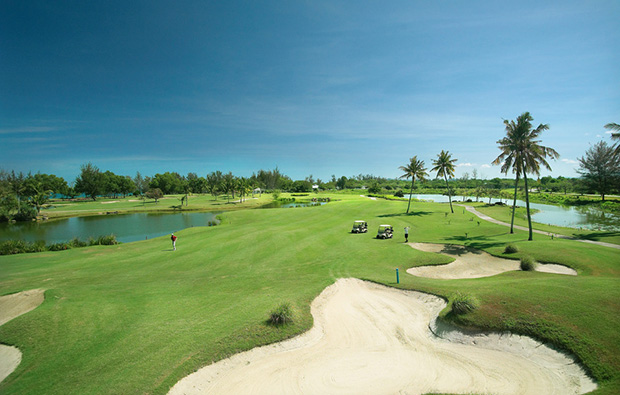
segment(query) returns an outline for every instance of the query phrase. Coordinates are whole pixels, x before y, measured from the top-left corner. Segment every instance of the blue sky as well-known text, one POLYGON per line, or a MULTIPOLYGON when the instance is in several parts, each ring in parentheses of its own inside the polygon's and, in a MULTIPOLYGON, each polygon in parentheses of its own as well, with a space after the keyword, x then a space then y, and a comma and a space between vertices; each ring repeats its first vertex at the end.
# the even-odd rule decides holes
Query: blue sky
POLYGON ((543 144, 556 148, 562 158, 551 163, 554 176, 575 176, 576 161, 592 143, 610 139, 603 126, 610 122, 620 123, 620 3, 616 1, 321 1, 41 1, 5 0, 0 3, 0 169, 52 173, 73 181, 86 161, 121 175, 148 175, 168 171, 205 175, 215 169, 247 177, 257 170, 276 168, 295 179, 361 174, 395 177, 414 154, 428 165, 443 148, 458 158, 458 176, 476 169, 480 177, 499 177, 499 167, 489 164, 499 153, 496 142, 505 135, 503 119, 513 119, 528 110, 536 122, 551 125, 542 136, 543 144))

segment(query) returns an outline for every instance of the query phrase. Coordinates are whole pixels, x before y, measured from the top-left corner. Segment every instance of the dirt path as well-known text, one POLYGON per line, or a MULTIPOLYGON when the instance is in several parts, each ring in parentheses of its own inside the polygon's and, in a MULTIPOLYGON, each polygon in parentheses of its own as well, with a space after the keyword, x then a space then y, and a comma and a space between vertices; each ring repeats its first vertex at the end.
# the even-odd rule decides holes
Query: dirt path
MULTIPOLYGON (((419 243, 407 243, 413 248, 427 252, 439 253, 450 256, 456 260, 446 265, 441 265, 421 266, 408 269, 407 273, 420 277, 424 277, 440 279, 477 278, 491 276, 510 271, 516 271, 520 270, 520 261, 500 258, 491 255, 483 251, 459 245, 419 243)), ((559 274, 572 275, 578 275, 575 270, 565 266, 553 264, 538 264, 536 271, 559 274)))
MULTIPOLYGON (((587 243, 594 244, 617 249, 620 249, 620 245, 616 244, 609 243, 589 240, 579 239, 563 235, 548 232, 539 230, 533 229, 533 233, 542 234, 548 236, 554 235, 553 237, 577 241, 587 243)), ((473 207, 465 205, 459 204, 455 204, 455 205, 463 207, 468 211, 482 219, 499 225, 506 226, 510 227, 510 224, 497 220, 489 216, 478 211, 473 207)), ((529 231, 529 228, 521 226, 515 225, 514 224, 514 228, 525 231, 529 231)))
MULTIPOLYGON (((11 320, 34 309, 42 303, 44 299, 44 291, 40 289, 34 289, 0 297, 0 326, 11 320)), ((0 382, 5 379, 8 375, 14 371, 21 361, 21 352, 15 347, 3 345, 0 344, 0 382)))
POLYGON ((237 393, 268 394, 420 394, 428 392, 515 394, 566 394, 585 393, 597 387, 570 358, 528 338, 508 335, 483 335, 471 337, 449 328, 437 327, 436 316, 446 305, 442 299, 427 294, 393 289, 354 279, 341 279, 321 293, 313 302, 311 308, 315 325, 309 332, 288 341, 251 350, 205 367, 181 380, 171 389, 170 394, 233 394, 237 393), (439 338, 432 333, 430 328, 450 340, 439 338))

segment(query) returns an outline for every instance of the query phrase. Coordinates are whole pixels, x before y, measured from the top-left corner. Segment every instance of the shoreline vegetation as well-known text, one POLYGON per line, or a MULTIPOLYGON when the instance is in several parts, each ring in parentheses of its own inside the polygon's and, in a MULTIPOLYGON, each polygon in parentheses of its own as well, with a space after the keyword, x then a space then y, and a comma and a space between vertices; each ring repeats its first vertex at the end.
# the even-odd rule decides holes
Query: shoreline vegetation
MULTIPOLYGON (((227 196, 220 196, 216 199, 210 195, 193 195, 189 197, 187 206, 176 205, 184 195, 166 195, 157 202, 146 202, 130 196, 123 198, 101 198, 95 202, 90 199, 67 200, 61 199, 52 201, 42 208, 42 215, 38 217, 38 221, 50 221, 75 217, 118 215, 137 213, 159 213, 166 214, 196 212, 229 211, 263 208, 274 204, 323 202, 336 200, 341 196, 365 194, 365 196, 396 201, 406 201, 406 198, 389 194, 373 194, 366 190, 344 190, 346 191, 331 192, 258 194, 254 197, 249 196, 243 199, 233 200, 227 196)), ((534 221, 534 229, 583 240, 602 241, 620 245, 620 232, 616 231, 583 229, 550 225, 534 221)), ((512 209, 511 200, 506 203, 486 203, 489 197, 481 198, 477 201, 462 200, 471 196, 454 195, 454 202, 473 206, 479 211, 495 219, 505 222, 511 222, 510 214, 512 209)), ((592 196, 570 196, 563 200, 548 194, 530 194, 530 201, 559 205, 558 201, 572 201, 580 205, 589 204, 599 207, 602 202, 594 200, 592 196), (542 195, 540 201, 532 197, 542 195)), ((41 242, 25 243, 18 240, 8 240, 0 244, 0 256, 2 251, 37 252, 42 250, 41 242)), ((527 226, 525 208, 517 206, 515 217, 515 225, 527 226)), ((441 190, 422 190, 413 192, 417 194, 440 194, 441 190)), ((603 203, 607 207, 620 207, 620 201, 609 200, 603 203)), ((77 238, 59 244, 71 248, 77 238)), ((50 244, 52 250, 64 249, 50 244)))
MULTIPOLYGON (((177 381, 201 367, 243 351, 296 336, 311 328, 310 302, 335 279, 353 277, 403 289, 415 290, 440 296, 449 302, 439 318, 467 329, 528 335, 550 346, 573 354, 599 386, 594 394, 615 394, 620 390, 620 356, 617 313, 620 301, 618 251, 607 247, 536 235, 533 241, 527 241, 527 232, 508 233, 508 229, 483 220, 478 224, 475 215, 457 208, 452 215, 447 204, 412 201, 410 213, 406 214, 407 201, 383 200, 342 193, 330 195, 332 202, 318 208, 226 211, 221 226, 188 228, 179 232, 185 243, 174 255, 161 248, 168 238, 157 238, 109 247, 88 247, 55 252, 0 257, 0 296, 29 289, 46 289, 45 302, 37 309, 0 327, 0 342, 19 347, 25 357, 15 372, 0 383, 0 392, 8 394, 64 393, 68 387, 83 393, 95 392, 115 381, 115 392, 165 394, 177 381), (535 272, 510 272, 479 279, 441 280, 402 275, 398 284, 393 274, 396 267, 403 274, 412 267, 450 263, 451 257, 411 249, 397 232, 410 225, 409 239, 417 242, 461 245, 485 251, 495 256, 514 259, 530 256, 538 262, 558 264, 577 270, 577 277, 535 272), (285 302, 296 319, 286 325, 269 325, 269 314, 285 302), (477 301, 477 308, 461 314, 451 314, 451 307, 458 295, 467 295, 477 301), (388 221, 397 231, 393 240, 375 241, 372 230, 388 221), (349 225, 362 214, 369 225, 369 235, 351 235, 349 225), (81 371, 98 371, 97 376, 75 374, 81 371), (517 252, 504 252, 510 243, 517 252), (119 349, 124 353, 121 362, 116 354, 119 349)), ((494 215, 509 215, 509 207, 477 204, 477 210, 495 210, 494 215)), ((263 195, 263 203, 273 200, 263 195)))

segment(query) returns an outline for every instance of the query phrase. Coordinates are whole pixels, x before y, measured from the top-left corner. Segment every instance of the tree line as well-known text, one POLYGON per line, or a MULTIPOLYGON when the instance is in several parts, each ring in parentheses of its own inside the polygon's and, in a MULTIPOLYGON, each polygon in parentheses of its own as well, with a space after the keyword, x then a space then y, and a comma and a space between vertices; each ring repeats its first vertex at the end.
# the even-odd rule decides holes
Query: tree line
MULTIPOLYGON (((520 115, 516 121, 505 121, 506 137, 498 141, 501 153, 493 163, 502 166, 501 170, 506 175, 511 171, 515 176, 514 180, 503 178, 486 179, 475 169, 459 178, 454 178, 455 160, 448 151, 442 151, 433 162, 434 179, 428 179, 424 161, 414 156, 407 165, 399 167, 405 174, 399 178, 393 179, 367 174, 337 177, 333 174, 329 180, 315 179, 312 174, 302 180, 293 180, 276 168, 272 170, 260 170, 249 177, 238 177, 229 172, 214 171, 203 176, 191 172, 184 176, 176 172, 159 173, 152 176, 144 176, 138 171, 134 177, 101 170, 90 162, 82 165, 78 176, 70 183, 55 175, 39 173, 26 175, 0 169, 0 221, 15 220, 21 221, 34 219, 53 196, 71 199, 82 196, 95 200, 100 197, 141 196, 157 200, 167 194, 183 194, 182 203, 187 205, 191 194, 210 194, 216 198, 220 195, 226 195, 230 199, 243 199, 258 188, 263 192, 280 191, 304 193, 316 190, 341 190, 367 188, 369 193, 403 196, 405 192, 432 193, 448 194, 451 205, 452 196, 468 196, 496 198, 510 198, 506 190, 514 189, 514 197, 520 189, 529 203, 529 191, 571 193, 599 193, 604 202, 606 194, 620 193, 620 144, 609 145, 603 140, 586 150, 585 155, 578 159, 580 178, 550 177, 539 177, 541 165, 551 170, 546 158, 556 159, 560 155, 552 149, 541 145, 539 135, 549 127, 543 123, 534 129, 531 123, 533 119, 527 112, 520 115), (528 178, 528 174, 535 174, 537 178, 528 178)), ((604 126, 611 131, 612 140, 620 140, 620 126, 614 122, 604 126)))
MULTIPOLYGON (((542 145, 541 133, 549 129, 549 124, 539 124, 535 129, 532 124, 533 118, 529 112, 524 112, 515 120, 504 120, 506 136, 496 142, 501 153, 491 164, 501 165, 501 172, 507 175, 510 171, 515 175, 510 234, 514 232, 514 218, 519 185, 519 181, 523 179, 529 234, 528 241, 533 239, 529 196, 531 187, 528 183, 528 173, 531 181, 532 174, 540 177, 540 166, 552 171, 547 159, 558 159, 560 154, 552 148, 542 145)), ((579 158, 579 167, 577 171, 582 176, 577 185, 583 191, 594 191, 601 195, 602 201, 610 191, 620 192, 620 142, 610 146, 604 140, 587 149, 585 156, 579 158)), ((449 151, 442 151, 433 162, 432 172, 436 172, 436 177, 444 179, 451 210, 453 214, 452 201, 453 191, 448 181, 453 177, 457 159, 453 159, 449 151)), ((409 213, 415 181, 423 182, 428 175, 424 161, 413 156, 407 165, 398 168, 405 173, 400 178, 411 179, 410 197, 406 213, 409 213)), ((611 131, 612 140, 620 140, 620 124, 610 123, 604 126, 611 131)), ((554 179, 550 177, 543 177, 541 184, 551 184, 554 179)), ((568 187, 565 179, 560 182, 566 194, 568 187)), ((480 185, 475 191, 476 197, 480 193, 479 188, 486 188, 480 185)), ((490 197, 492 191, 487 191, 490 197)))

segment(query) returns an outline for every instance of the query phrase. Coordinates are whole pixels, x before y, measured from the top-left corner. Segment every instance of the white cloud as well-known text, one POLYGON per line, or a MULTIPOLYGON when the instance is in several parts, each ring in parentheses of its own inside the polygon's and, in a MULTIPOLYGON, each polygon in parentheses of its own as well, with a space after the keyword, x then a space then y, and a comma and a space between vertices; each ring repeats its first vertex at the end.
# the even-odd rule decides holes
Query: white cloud
POLYGON ((462 164, 458 164, 457 167, 471 167, 475 166, 471 163, 460 163, 462 164))
POLYGON ((579 162, 577 160, 567 159, 561 159, 561 161, 569 164, 578 164, 579 162))
POLYGON ((26 127, 8 128, 0 129, 0 134, 9 134, 32 133, 41 133, 54 131, 59 129, 58 128, 50 127, 30 127, 28 126, 26 127))
POLYGON ((491 168, 491 166, 487 164, 484 164, 480 167, 485 168, 491 168))

